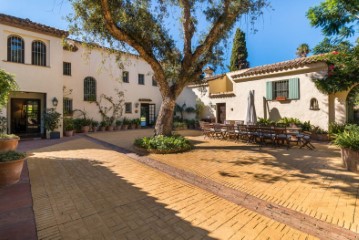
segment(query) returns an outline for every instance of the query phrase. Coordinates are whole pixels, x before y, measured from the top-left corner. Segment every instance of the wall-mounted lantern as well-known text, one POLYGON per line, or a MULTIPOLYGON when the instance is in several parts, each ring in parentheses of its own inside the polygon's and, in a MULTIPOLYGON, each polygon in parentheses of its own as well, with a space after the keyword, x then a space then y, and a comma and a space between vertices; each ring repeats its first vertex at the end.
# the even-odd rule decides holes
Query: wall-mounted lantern
POLYGON ((55 108, 58 104, 58 100, 55 96, 52 100, 52 103, 55 108))

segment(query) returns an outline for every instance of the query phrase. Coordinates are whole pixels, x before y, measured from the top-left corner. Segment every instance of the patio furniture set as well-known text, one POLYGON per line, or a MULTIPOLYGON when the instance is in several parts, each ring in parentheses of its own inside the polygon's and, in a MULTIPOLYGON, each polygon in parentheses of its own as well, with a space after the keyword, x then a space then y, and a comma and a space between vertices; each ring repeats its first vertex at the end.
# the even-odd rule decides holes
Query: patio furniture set
POLYGON ((284 145, 289 149, 293 144, 293 143, 299 146, 300 149, 305 147, 311 150, 315 148, 311 143, 311 132, 302 131, 301 127, 293 126, 288 127, 285 125, 268 126, 256 125, 245 125, 243 121, 236 121, 232 123, 227 122, 223 124, 217 123, 210 123, 202 122, 200 123, 203 134, 205 138, 226 140, 230 140, 241 141, 249 143, 257 143, 261 145, 259 146, 270 144, 273 146, 277 146, 284 145))

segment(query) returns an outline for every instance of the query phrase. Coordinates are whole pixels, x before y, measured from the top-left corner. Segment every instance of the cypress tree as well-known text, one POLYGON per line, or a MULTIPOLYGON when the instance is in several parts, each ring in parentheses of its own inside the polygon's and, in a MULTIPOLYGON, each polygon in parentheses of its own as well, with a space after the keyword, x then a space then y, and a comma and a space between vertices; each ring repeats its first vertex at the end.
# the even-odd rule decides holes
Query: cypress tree
POLYGON ((247 60, 248 54, 247 50, 245 37, 245 33, 238 28, 236 31, 235 38, 234 36, 232 51, 230 63, 230 71, 234 71, 242 69, 249 68, 249 63, 247 60))

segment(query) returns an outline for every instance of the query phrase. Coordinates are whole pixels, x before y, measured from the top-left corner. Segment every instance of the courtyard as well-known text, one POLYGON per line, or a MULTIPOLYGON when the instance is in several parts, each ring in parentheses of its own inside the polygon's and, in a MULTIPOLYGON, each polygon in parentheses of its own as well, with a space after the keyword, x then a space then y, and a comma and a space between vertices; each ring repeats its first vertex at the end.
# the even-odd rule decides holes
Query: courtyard
MULTIPOLYGON (((359 179, 358 174, 347 172, 342 168, 339 150, 330 144, 314 143, 316 147, 314 151, 296 148, 265 147, 244 143, 236 143, 229 141, 204 139, 199 131, 181 131, 195 146, 193 151, 177 154, 165 155, 140 153, 132 144, 136 137, 153 135, 152 129, 117 132, 103 132, 62 139, 56 145, 48 141, 21 142, 20 149, 34 148, 28 160, 28 166, 37 238, 42 239, 317 239, 357 239, 359 231, 358 199, 359 179)), ((4 231, 6 222, 0 228, 4 231)))

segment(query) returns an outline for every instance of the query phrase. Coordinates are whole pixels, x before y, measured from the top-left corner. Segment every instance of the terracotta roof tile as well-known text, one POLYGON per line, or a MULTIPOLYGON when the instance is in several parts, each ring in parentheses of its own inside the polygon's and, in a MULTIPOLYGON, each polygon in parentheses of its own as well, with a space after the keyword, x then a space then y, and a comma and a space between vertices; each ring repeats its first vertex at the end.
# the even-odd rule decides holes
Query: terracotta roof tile
POLYGON ((51 27, 41 24, 30 21, 32 20, 20 18, 0 13, 0 23, 7 25, 16 27, 21 28, 27 30, 33 31, 59 37, 68 36, 68 32, 51 27))
POLYGON ((278 71, 296 68, 305 66, 306 65, 315 63, 320 62, 324 62, 317 56, 319 55, 314 55, 316 56, 298 58, 296 59, 282 62, 271 64, 250 68, 246 71, 238 74, 232 75, 233 80, 234 79, 243 77, 247 77, 255 75, 270 73, 278 71))

